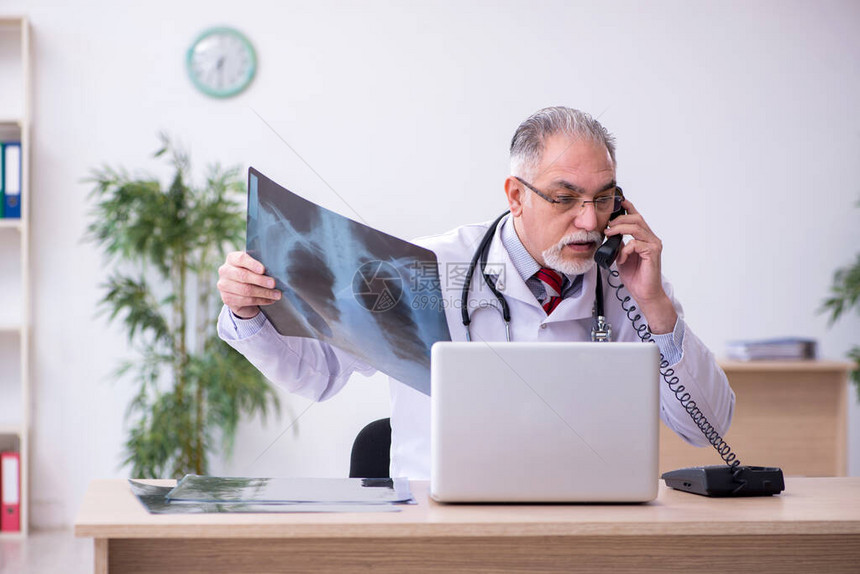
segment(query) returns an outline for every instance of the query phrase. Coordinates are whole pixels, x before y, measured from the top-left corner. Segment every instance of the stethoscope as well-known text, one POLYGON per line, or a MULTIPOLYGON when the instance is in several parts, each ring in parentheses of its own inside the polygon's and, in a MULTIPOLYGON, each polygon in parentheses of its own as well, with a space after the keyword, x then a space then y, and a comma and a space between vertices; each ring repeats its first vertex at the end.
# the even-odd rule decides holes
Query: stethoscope
MULTIPOLYGON (((466 330, 466 341, 472 341, 470 327, 471 320, 468 307, 468 296, 476 267, 480 264, 481 276, 498 301, 501 315, 504 322, 506 341, 511 343, 510 310, 505 298, 496 286, 496 279, 485 272, 490 245, 497 227, 503 218, 511 212, 506 211, 497 218, 489 227, 478 246, 469 266, 461 294, 461 308, 462 322, 466 330)), ((611 340, 611 325, 605 320, 602 281, 600 270, 597 266, 597 277, 595 293, 595 306, 593 312, 593 323, 591 333, 592 341, 607 342, 611 340)))

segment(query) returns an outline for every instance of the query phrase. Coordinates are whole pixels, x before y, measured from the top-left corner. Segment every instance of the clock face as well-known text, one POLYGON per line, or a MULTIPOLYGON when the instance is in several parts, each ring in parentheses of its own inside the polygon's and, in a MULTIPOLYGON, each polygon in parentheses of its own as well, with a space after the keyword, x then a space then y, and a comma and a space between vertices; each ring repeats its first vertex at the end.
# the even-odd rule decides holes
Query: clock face
POLYGON ((204 93, 210 96, 223 98, 233 96, 241 92, 251 83, 256 71, 256 55, 253 47, 246 37, 235 29, 223 27, 209 29, 204 32, 194 41, 187 54, 186 63, 188 73, 195 86, 204 93))

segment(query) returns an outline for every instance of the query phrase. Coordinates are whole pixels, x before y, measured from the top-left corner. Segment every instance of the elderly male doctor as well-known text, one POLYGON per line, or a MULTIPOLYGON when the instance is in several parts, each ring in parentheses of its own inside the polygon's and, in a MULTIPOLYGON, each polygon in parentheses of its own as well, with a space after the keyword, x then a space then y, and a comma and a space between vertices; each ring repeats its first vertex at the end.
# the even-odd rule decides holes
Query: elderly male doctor
MULTIPOLYGON (((661 273, 661 242, 629 200, 624 199, 616 182, 615 139, 590 115, 570 108, 556 107, 538 111, 518 126, 511 145, 511 175, 503 182, 511 214, 497 224, 488 250, 487 267, 506 270, 499 286, 510 308, 512 341, 588 341, 591 337, 598 271, 592 257, 605 236, 630 235, 614 266, 645 320, 662 354, 696 400, 698 407, 721 435, 728 430, 736 397, 711 353, 684 322, 681 307, 661 273), (608 227, 610 215, 619 204, 627 210, 608 227)), ((335 347, 312 339, 280 336, 259 309, 281 297, 262 265, 244 252, 233 252, 219 271, 218 288, 225 305, 217 321, 220 336, 248 359, 272 381, 304 397, 325 401, 340 390, 354 372, 370 375, 374 369, 335 347)), ((392 439, 390 475, 428 480, 430 472, 430 398, 392 378, 390 386, 392 439)), ((414 241, 436 253, 447 301, 446 316, 453 341, 467 339, 459 308, 460 289, 445 289, 445 269, 468 263, 491 224, 466 225, 450 232, 414 241)), ((702 447, 709 443, 666 384, 660 384, 661 420, 688 442, 702 447)), ((638 337, 603 273, 605 313, 616 341, 639 341, 638 337)), ((507 334, 500 313, 488 308, 472 311, 471 340, 504 341, 507 334)), ((478 269, 473 278, 472 299, 495 300, 483 285, 478 269)))

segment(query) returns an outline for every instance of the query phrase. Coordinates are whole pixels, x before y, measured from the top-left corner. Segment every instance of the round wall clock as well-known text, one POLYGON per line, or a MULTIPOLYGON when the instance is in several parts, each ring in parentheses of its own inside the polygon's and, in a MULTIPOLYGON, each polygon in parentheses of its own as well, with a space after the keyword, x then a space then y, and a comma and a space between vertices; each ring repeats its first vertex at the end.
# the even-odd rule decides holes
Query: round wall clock
POLYGON ((236 95, 248 87, 255 75, 257 62, 254 48, 248 39, 239 31, 228 27, 215 27, 205 31, 196 38, 187 52, 186 65, 189 76, 196 88, 205 94, 213 97, 224 98, 236 95))

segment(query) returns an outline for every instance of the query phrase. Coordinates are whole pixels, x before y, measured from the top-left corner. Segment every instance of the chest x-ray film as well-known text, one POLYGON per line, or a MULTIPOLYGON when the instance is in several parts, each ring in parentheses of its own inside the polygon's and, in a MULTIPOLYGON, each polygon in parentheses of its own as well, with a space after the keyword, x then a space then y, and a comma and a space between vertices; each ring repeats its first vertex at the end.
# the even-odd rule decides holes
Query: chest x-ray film
POLYGON ((430 395, 430 348, 434 342, 451 340, 443 308, 427 303, 442 301, 436 256, 433 252, 351 220, 312 203, 287 190, 250 167, 246 251, 263 264, 284 295, 279 301, 261 308, 280 335, 314 338, 346 351, 382 372, 426 394, 430 395))

